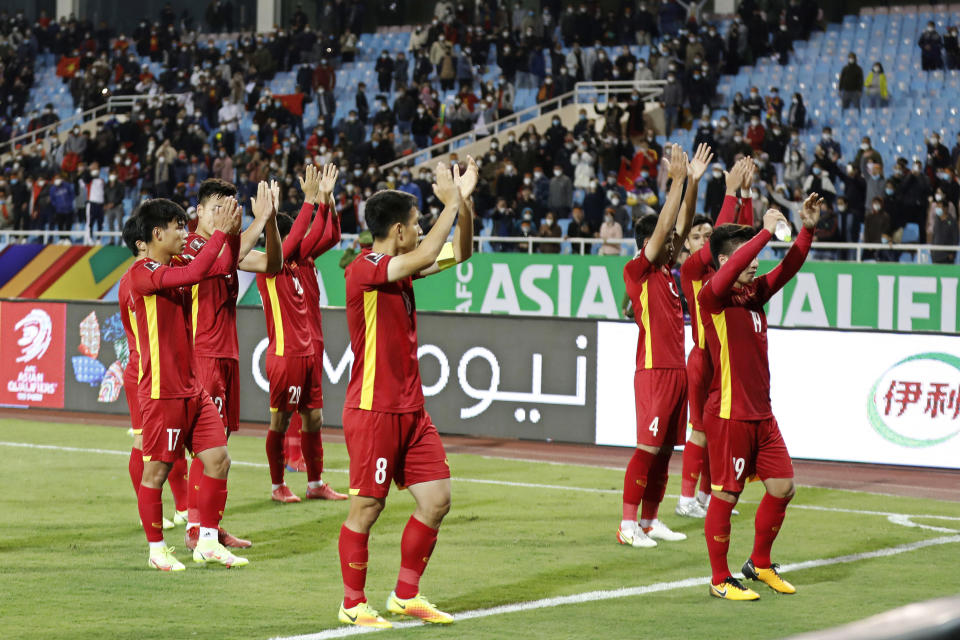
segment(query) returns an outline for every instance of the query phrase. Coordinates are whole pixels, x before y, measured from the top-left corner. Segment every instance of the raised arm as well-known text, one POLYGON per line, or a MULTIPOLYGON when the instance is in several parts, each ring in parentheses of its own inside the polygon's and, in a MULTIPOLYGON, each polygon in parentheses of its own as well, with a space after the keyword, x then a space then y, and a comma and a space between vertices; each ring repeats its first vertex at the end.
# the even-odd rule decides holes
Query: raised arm
POLYGON ((301 257, 300 247, 312 219, 318 194, 320 178, 317 168, 313 165, 307 165, 304 178, 299 178, 301 190, 304 194, 304 202, 298 215, 288 235, 283 241, 283 255, 286 260, 296 260, 301 257))
POLYGON ((745 165, 743 158, 735 163, 729 172, 724 171, 726 189, 724 198, 721 209, 716 220, 716 226, 733 222, 736 216, 738 202, 737 197, 737 192, 742 183, 745 165))
POLYGON ((771 238, 778 222, 785 219, 781 213, 774 209, 769 209, 764 217, 764 227, 751 240, 742 245, 731 255, 710 280, 707 287, 712 295, 718 298, 725 298, 732 290, 740 275, 753 261, 771 238))
POLYGON ((242 236, 240 248, 240 259, 238 265, 240 269, 248 272, 273 274, 281 269, 283 261, 283 252, 276 220, 276 209, 274 205, 270 186, 266 181, 261 181, 258 186, 257 196, 252 199, 252 207, 255 218, 254 223, 246 230, 242 236), (265 252, 249 250, 245 255, 243 252, 244 238, 256 226, 260 227, 254 240, 254 245, 259 236, 260 232, 265 232, 265 252))
POLYGON ((660 265, 666 256, 665 247, 670 235, 675 229, 683 192, 684 180, 687 174, 687 157, 678 145, 674 144, 671 147, 671 154, 668 175, 673 181, 667 197, 658 218, 656 226, 651 236, 647 241, 643 250, 648 261, 652 264, 660 265))
POLYGON ((453 247, 454 255, 457 264, 471 258, 473 250, 473 236, 475 212, 473 199, 471 195, 477 183, 479 170, 472 156, 468 156, 468 165, 458 184, 463 205, 460 212, 457 225, 454 234, 453 247))
POLYGON ((339 173, 335 164, 328 164, 323 167, 317 198, 318 208, 309 232, 301 244, 300 255, 304 258, 314 259, 337 244, 341 238, 339 218, 336 216, 335 203, 332 193, 337 181, 339 173))
POLYGON ((436 181, 433 187, 434 194, 444 204, 444 208, 430 231, 413 251, 397 256, 390 260, 387 266, 387 280, 393 282, 406 278, 422 272, 435 264, 453 224, 462 203, 461 191, 457 183, 460 179, 458 166, 454 165, 452 175, 449 167, 442 163, 438 163, 435 175, 436 181))
POLYGON ((813 232, 819 220, 820 209, 824 201, 818 194, 812 193, 804 200, 799 213, 802 223, 802 227, 796 239, 781 262, 772 270, 763 276, 765 298, 768 299, 785 286, 796 274, 802 266, 809 252, 813 239, 813 232))
POLYGON ((676 225, 673 239, 674 245, 673 256, 677 256, 689 232, 696 208, 699 182, 713 157, 712 151, 709 145, 702 143, 698 148, 692 161, 687 164, 687 187, 676 225))
POLYGON ((754 223, 753 217, 754 217, 752 197, 749 195, 752 185, 757 173, 757 166, 751 158, 746 158, 742 160, 745 164, 740 188, 741 194, 741 205, 737 219, 738 223, 744 225, 753 227, 754 223))

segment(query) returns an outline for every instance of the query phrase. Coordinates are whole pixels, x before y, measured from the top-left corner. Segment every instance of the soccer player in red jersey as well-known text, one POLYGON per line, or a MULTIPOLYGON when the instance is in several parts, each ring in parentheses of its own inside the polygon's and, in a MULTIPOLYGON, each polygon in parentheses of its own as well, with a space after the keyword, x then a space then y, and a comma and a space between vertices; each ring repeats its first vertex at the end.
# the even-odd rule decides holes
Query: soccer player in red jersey
MULTIPOLYGON (((318 444, 322 419, 322 365, 317 367, 304 288, 299 277, 298 264, 301 246, 321 192, 332 191, 335 184, 336 172, 321 174, 316 166, 308 165, 299 183, 306 199, 295 221, 285 215, 279 215, 277 221, 281 236, 284 260, 281 270, 274 275, 257 274, 257 284, 263 303, 269 339, 266 361, 266 369, 270 387, 270 422, 265 445, 270 470, 273 500, 284 503, 300 502, 300 498, 291 491, 284 482, 283 440, 293 411, 301 414, 305 460, 308 472, 308 482, 314 482, 314 491, 320 493, 323 487, 314 447, 318 444)), ((328 488, 328 499, 341 499, 337 493, 328 488)))
MULTIPOLYGON (((257 196, 251 199, 254 221, 241 235, 237 267, 222 275, 202 280, 191 287, 191 315, 198 381, 213 400, 223 421, 228 436, 239 428, 239 357, 236 310, 239 287, 237 269, 257 273, 274 273, 279 270, 283 259, 273 194, 267 182, 260 181, 257 196), (265 231, 265 252, 252 250, 265 231)), ((196 231, 188 235, 183 255, 195 258, 214 234, 214 214, 220 208, 227 206, 237 193, 236 186, 219 179, 207 179, 200 185, 198 196, 196 231)), ((203 472, 203 462, 195 456, 190 468, 190 505, 185 540, 188 549, 195 548, 199 535, 199 487, 203 472)), ((236 537, 221 529, 218 537, 224 546, 243 549, 252 546, 250 542, 236 537)))
POLYGON ((416 198, 406 193, 392 190, 379 191, 366 201, 365 218, 375 241, 372 248, 363 250, 346 268, 346 309, 354 360, 343 413, 344 434, 350 459, 350 512, 340 531, 339 550, 345 595, 337 616, 342 623, 379 628, 393 626, 368 604, 364 591, 367 567, 369 531, 384 508, 391 481, 409 490, 417 505, 402 534, 400 570, 396 586, 386 602, 388 612, 415 617, 430 623, 452 623, 453 617, 439 610, 420 593, 419 583, 437 541, 438 529, 450 506, 450 471, 438 432, 425 408, 417 356, 418 344, 413 278, 427 276, 465 260, 472 254, 474 208, 470 198, 479 174, 474 160, 468 157, 468 168, 461 178, 458 168, 438 164, 433 192, 445 206, 432 229, 421 241, 416 198), (452 248, 444 243, 459 213, 452 248))
MULTIPOLYGON (((320 293, 315 262, 318 257, 341 241, 340 219, 337 214, 333 190, 340 174, 335 164, 327 164, 322 168, 318 194, 316 199, 317 209, 313 223, 296 251, 296 269, 303 292, 315 361, 313 369, 318 382, 322 381, 324 347, 320 306, 320 293)), ((308 478, 306 499, 346 500, 347 496, 334 490, 320 479, 323 468, 323 449, 320 430, 303 432, 300 413, 293 413, 287 433, 288 439, 292 431, 299 435, 300 448, 308 478)))
MULTIPOLYGON (((136 495, 139 491, 143 472, 142 432, 137 390, 138 379, 141 374, 133 305, 130 295, 129 271, 120 278, 118 289, 118 300, 120 308, 121 322, 124 327, 128 346, 128 362, 124 372, 124 386, 131 422, 131 429, 134 439, 128 464, 128 470, 136 495)), ((187 499, 186 466, 186 458, 179 458, 174 464, 168 480, 175 503, 175 513, 173 522, 163 517, 163 529, 172 529, 176 524, 185 524, 187 499)), ((142 258, 145 252, 146 244, 140 239, 142 235, 139 225, 140 219, 136 216, 130 216, 124 224, 122 235, 124 242, 136 258, 142 258)))
POLYGON ((701 144, 691 163, 678 145, 671 145, 669 173, 672 183, 660 215, 649 214, 635 224, 635 240, 640 253, 624 267, 624 278, 639 329, 635 383, 637 446, 625 472, 622 520, 617 532, 617 542, 635 547, 656 547, 657 539, 674 541, 687 539, 685 534, 671 531, 658 517, 659 506, 665 494, 669 460, 674 446, 683 440, 686 424, 686 380, 684 356, 683 318, 679 292, 670 269, 689 231, 696 203, 698 183, 713 156, 709 146, 701 144))
MULTIPOLYGON (((703 408, 713 371, 699 317, 697 295, 714 272, 712 255, 708 241, 714 229, 708 217, 699 215, 694 217, 686 243, 690 255, 681 267, 681 288, 688 305, 691 332, 694 345, 687 359, 687 391, 691 434, 684 446, 682 461, 681 494, 675 512, 682 517, 705 518, 710 495, 709 465, 702 419, 703 408), (696 492, 698 478, 700 482, 700 491, 696 492)), ((737 162, 726 176, 726 194, 716 222, 718 226, 737 220, 739 224, 753 226, 753 209, 750 188, 756 169, 752 159, 746 158, 737 162), (738 188, 743 195, 742 207, 737 198, 738 188)))
POLYGON ((138 500, 141 519, 150 547, 149 566, 166 571, 177 571, 185 569, 163 542, 161 489, 174 462, 188 448, 205 463, 200 486, 200 538, 192 557, 196 563, 216 562, 229 567, 247 565, 247 559, 235 556, 218 542, 219 523, 226 502, 228 470, 230 466, 223 423, 212 400, 196 379, 192 335, 190 286, 209 276, 224 273, 235 267, 240 219, 239 206, 234 199, 214 215, 214 233, 203 250, 183 267, 173 267, 170 262, 182 253, 186 240, 186 214, 178 205, 164 198, 143 202, 134 214, 140 218, 142 238, 146 245, 145 256, 134 263, 129 272, 131 295, 134 306, 142 374, 138 386, 138 399, 142 421, 144 470, 138 500))
POLYGON ((745 576, 765 583, 779 593, 795 593, 795 588, 781 577, 770 558, 771 547, 781 527, 786 507, 795 493, 791 460, 771 408, 765 303, 799 271, 809 251, 823 200, 814 192, 803 203, 799 213, 803 227, 781 263, 769 273, 756 278, 757 256, 770 239, 778 223, 785 220, 781 213, 773 208, 764 214, 762 230, 755 235, 751 227, 724 224, 715 230, 709 243, 718 270, 699 293, 699 306, 714 369, 704 416, 711 468, 712 496, 705 520, 705 536, 712 570, 711 595, 730 600, 755 600, 760 596, 733 577, 726 562, 731 530, 730 515, 748 479, 759 478, 767 489, 756 512, 754 549, 742 569, 745 576))

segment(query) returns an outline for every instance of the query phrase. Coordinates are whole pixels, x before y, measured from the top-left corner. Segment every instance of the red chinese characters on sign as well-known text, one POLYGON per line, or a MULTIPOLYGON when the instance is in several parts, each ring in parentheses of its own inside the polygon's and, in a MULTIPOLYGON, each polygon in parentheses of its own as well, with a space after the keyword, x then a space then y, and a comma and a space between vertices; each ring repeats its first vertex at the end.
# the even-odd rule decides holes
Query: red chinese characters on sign
POLYGON ((903 415, 911 405, 924 406, 923 413, 928 414, 930 418, 937 418, 941 416, 949 416, 953 419, 960 417, 960 385, 953 385, 941 382, 932 382, 925 385, 921 382, 900 380, 892 380, 887 393, 883 396, 886 401, 884 415, 889 416, 893 411, 897 417, 903 415))
POLYGON ((66 309, 63 303, 19 302, 1 302, 0 307, 0 404, 6 405, 63 408, 64 402, 65 323, 66 309))

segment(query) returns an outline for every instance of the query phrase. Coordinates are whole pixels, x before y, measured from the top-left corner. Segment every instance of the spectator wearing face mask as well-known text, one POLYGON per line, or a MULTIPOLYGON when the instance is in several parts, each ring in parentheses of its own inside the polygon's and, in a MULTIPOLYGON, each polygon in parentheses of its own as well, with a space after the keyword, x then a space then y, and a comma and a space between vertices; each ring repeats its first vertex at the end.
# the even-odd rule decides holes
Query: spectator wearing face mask
POLYGON ((815 192, 821 195, 828 204, 832 206, 837 194, 836 189, 827 172, 823 170, 821 163, 816 160, 811 166, 809 174, 804 179, 801 188, 805 194, 815 192))
MULTIPOLYGON (((552 210, 548 210, 543 220, 537 235, 543 238, 553 238, 560 239, 562 236, 562 232, 559 226, 556 222, 557 218, 557 214, 552 210)), ((537 246, 539 253, 556 254, 560 252, 561 246, 559 243, 548 242, 541 242, 537 246)))
POLYGON ((865 88, 867 106, 873 108, 886 107, 889 102, 888 84, 886 75, 881 62, 875 62, 865 80, 864 88, 865 88))
POLYGON ((943 41, 940 35, 936 30, 936 24, 931 20, 917 42, 921 50, 921 61, 922 69, 926 71, 941 69, 943 68, 942 52, 943 46, 943 41))
POLYGON ((868 163, 874 163, 880 165, 881 173, 883 166, 883 158, 872 146, 871 139, 867 136, 863 136, 859 149, 854 160, 860 171, 865 176, 869 174, 868 163))
POLYGON ((941 141, 940 136, 937 132, 933 132, 929 137, 927 141, 927 166, 935 171, 943 169, 951 166, 951 158, 950 153, 946 146, 941 141))
POLYGON ((62 231, 69 231, 74 221, 74 202, 76 192, 73 183, 66 180, 64 175, 60 174, 55 177, 49 193, 50 204, 54 214, 56 227, 62 231))
POLYGON ((957 209, 955 203, 949 201, 942 188, 937 188, 933 195, 929 197, 925 219, 925 229, 927 238, 933 238, 934 234, 936 219, 943 213, 951 215, 955 221, 957 218, 957 209), (942 208, 942 213, 938 210, 942 208))
POLYGON ((786 125, 791 128, 798 131, 806 128, 807 122, 807 112, 801 93, 795 93, 790 107, 788 113, 786 125))
POLYGON ((117 179, 117 175, 115 171, 111 169, 104 190, 104 221, 105 229, 109 231, 114 230, 119 230, 125 215, 123 203, 124 197, 124 187, 117 179))
POLYGON ((620 255, 622 251, 622 246, 620 242, 623 237, 623 229, 620 224, 616 221, 613 208, 607 208, 604 215, 604 220, 600 227, 597 235, 603 242, 599 250, 599 255, 620 255))
POLYGON ((547 207, 561 217, 568 217, 572 204, 572 182, 568 176, 564 174, 562 166, 558 164, 553 167, 553 176, 550 180, 549 187, 549 195, 547 201, 547 207))
POLYGON ((411 131, 414 141, 419 149, 427 148, 430 142, 429 135, 433 126, 436 121, 432 114, 428 112, 424 105, 419 105, 411 123, 411 131))
POLYGON ((722 207, 723 202, 726 191, 726 182, 722 165, 718 163, 713 165, 710 176, 707 182, 704 203, 704 211, 712 220, 716 220, 722 207))
POLYGON ((679 125, 679 115, 685 101, 684 90, 675 73, 670 72, 667 76, 667 83, 663 88, 663 92, 661 96, 664 111, 665 123, 665 134, 669 137, 674 129, 679 125))
MULTIPOLYGON (((511 234, 516 237, 523 238, 536 238, 538 235, 533 218, 532 212, 528 210, 522 212, 520 221, 515 228, 515 232, 511 234)), ((531 250, 531 242, 520 242, 513 245, 516 252, 526 253, 531 250)))
POLYGON ((613 212, 614 219, 620 226, 624 232, 632 230, 632 218, 625 201, 622 188, 618 189, 608 190, 607 195, 609 206, 604 210, 613 212))
MULTIPOLYGON (((930 212, 932 219, 928 224, 931 228, 928 238, 931 244, 956 248, 960 239, 958 232, 958 226, 957 213, 953 203, 948 203, 944 201, 935 201, 931 203, 930 212)), ((948 264, 953 264, 956 258, 956 251, 931 251, 931 259, 933 263, 948 264)))
POLYGON ((946 68, 951 70, 960 68, 960 40, 958 40, 958 30, 956 26, 949 26, 947 35, 943 38, 946 63, 946 68))
POLYGON ((552 75, 548 75, 544 78, 543 83, 539 89, 537 96, 537 102, 542 103, 550 100, 557 96, 560 93, 554 82, 552 75))
MULTIPOLYGON (((870 208, 866 213, 864 219, 863 243, 880 243, 887 244, 891 243, 890 228, 890 216, 884 209, 884 203, 882 197, 875 197, 871 202, 870 208)), ((864 251, 863 258, 868 259, 880 259, 888 262, 892 257, 888 251, 878 252, 871 250, 864 251)))
POLYGON ((753 154, 753 149, 744 138, 741 129, 736 129, 730 143, 726 146, 720 149, 720 156, 724 163, 728 169, 732 167, 738 156, 749 156, 753 154))
POLYGON ((759 116, 753 116, 752 114, 750 124, 746 133, 746 137, 747 141, 754 152, 762 150, 766 134, 766 130, 761 123, 759 116))
POLYGON ((842 104, 842 109, 847 109, 851 107, 856 107, 859 112, 861 108, 860 102, 864 86, 864 81, 863 70, 857 63, 856 55, 852 52, 848 56, 848 64, 844 66, 840 74, 838 84, 838 89, 842 104))

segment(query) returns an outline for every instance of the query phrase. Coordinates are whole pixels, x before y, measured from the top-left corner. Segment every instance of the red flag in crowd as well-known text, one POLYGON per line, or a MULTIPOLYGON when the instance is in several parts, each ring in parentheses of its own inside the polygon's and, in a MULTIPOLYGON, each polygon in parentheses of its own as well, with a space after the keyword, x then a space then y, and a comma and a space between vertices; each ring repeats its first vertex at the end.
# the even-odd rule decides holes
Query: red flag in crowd
POLYGON ((274 94, 274 98, 281 101, 284 107, 292 114, 298 116, 303 116, 304 100, 304 94, 300 92, 290 94, 274 94))
POLYGON ((72 78, 79 66, 80 58, 78 57, 72 57, 62 56, 57 65, 56 75, 63 78, 72 78))

